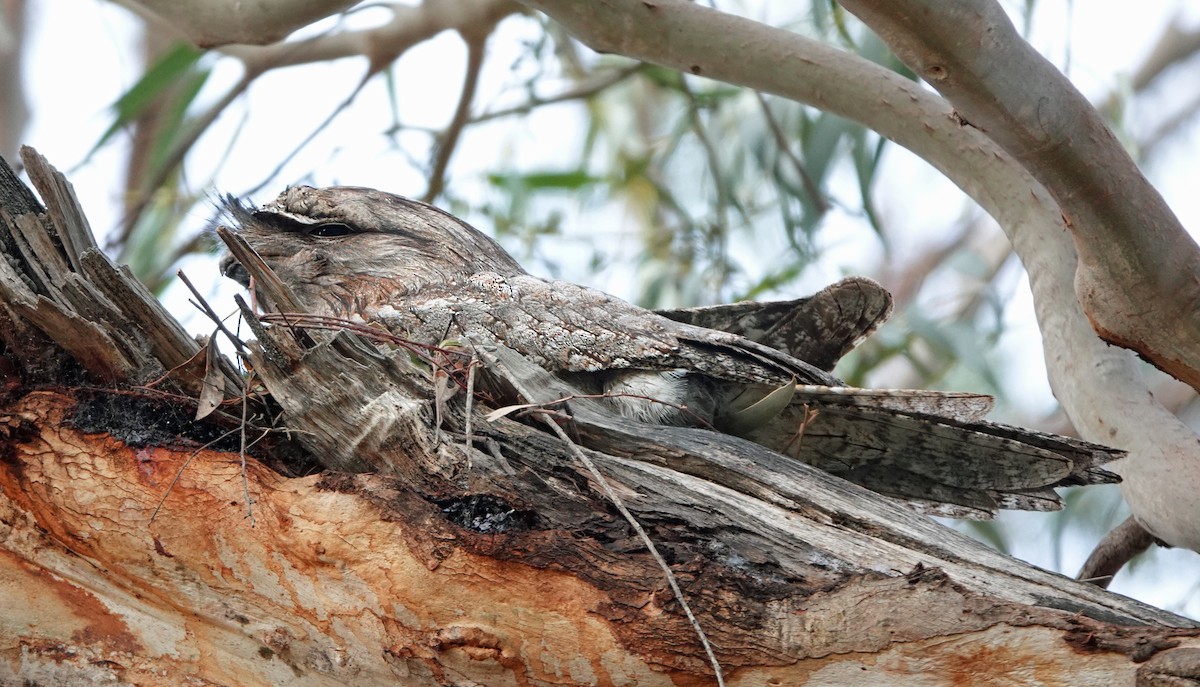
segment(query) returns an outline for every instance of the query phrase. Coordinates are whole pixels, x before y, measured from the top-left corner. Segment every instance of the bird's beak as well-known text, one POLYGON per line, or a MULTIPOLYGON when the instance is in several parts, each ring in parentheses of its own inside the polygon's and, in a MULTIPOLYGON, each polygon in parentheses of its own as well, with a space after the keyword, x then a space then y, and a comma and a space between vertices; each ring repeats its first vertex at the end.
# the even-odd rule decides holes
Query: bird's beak
POLYGON ((238 282, 248 289, 250 285, 250 276, 248 272, 230 253, 226 253, 220 260, 219 267, 221 274, 226 277, 238 282))

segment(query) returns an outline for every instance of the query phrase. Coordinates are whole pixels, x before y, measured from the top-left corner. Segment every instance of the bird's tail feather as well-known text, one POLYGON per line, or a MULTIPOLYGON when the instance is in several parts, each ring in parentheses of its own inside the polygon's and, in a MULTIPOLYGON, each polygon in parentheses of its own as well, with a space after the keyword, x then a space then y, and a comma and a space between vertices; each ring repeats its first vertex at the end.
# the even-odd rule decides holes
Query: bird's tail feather
POLYGON ((791 404, 769 423, 745 434, 746 438, 890 496, 921 504, 947 504, 936 512, 948 510, 977 517, 1000 508, 1047 510, 1062 507, 1053 487, 1118 481, 1116 476, 1098 466, 1123 455, 1120 451, 1079 440, 977 419, 989 404, 977 395, 800 386, 791 404))

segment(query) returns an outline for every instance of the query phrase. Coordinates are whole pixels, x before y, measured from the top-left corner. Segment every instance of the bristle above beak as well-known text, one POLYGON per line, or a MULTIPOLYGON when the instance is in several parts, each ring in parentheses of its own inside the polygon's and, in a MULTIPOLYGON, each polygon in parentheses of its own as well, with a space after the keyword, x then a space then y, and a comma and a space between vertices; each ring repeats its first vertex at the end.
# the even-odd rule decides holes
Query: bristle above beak
POLYGON ((219 201, 218 206, 222 219, 230 221, 234 226, 233 228, 237 229, 248 220, 252 219, 255 209, 255 207, 245 200, 237 197, 231 194, 227 194, 219 201))
MULTIPOLYGON (((226 194, 217 201, 218 213, 216 224, 228 226, 235 231, 241 231, 245 225, 254 219, 254 206, 248 202, 231 194, 226 194)), ((219 263, 219 269, 222 275, 236 281, 249 289, 250 275, 245 269, 230 253, 226 252, 222 257, 219 263)))

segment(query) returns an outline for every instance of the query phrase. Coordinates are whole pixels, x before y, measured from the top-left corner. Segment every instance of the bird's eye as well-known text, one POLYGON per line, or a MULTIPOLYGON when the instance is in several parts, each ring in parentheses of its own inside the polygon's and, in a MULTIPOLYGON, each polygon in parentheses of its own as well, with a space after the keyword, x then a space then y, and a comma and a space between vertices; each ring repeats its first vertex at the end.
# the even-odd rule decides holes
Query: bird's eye
POLYGON ((341 237, 356 233, 356 230, 346 224, 340 223, 328 223, 314 226, 308 233, 312 236, 327 238, 341 237))

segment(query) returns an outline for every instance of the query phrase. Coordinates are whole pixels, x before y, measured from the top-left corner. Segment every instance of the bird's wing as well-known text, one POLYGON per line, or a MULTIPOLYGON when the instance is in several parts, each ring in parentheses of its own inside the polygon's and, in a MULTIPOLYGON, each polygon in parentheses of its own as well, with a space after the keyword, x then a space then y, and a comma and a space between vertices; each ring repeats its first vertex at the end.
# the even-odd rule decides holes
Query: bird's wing
POLYGON ((767 302, 746 302, 697 308, 656 311, 669 319, 692 325, 736 334, 804 361, 822 370, 831 371, 839 360, 885 322, 892 312, 893 302, 890 293, 872 280, 862 277, 849 277, 831 285, 809 297, 789 301, 767 302))
POLYGON ((511 277, 477 277, 470 283, 428 287, 410 297, 406 305, 388 314, 374 314, 394 328, 423 331, 439 340, 448 336, 492 337, 551 371, 577 373, 633 369, 656 371, 683 369, 740 384, 782 385, 793 381, 837 387, 843 383, 826 372, 785 353, 734 334, 676 322, 596 290, 566 282, 546 281, 525 274, 511 277))

